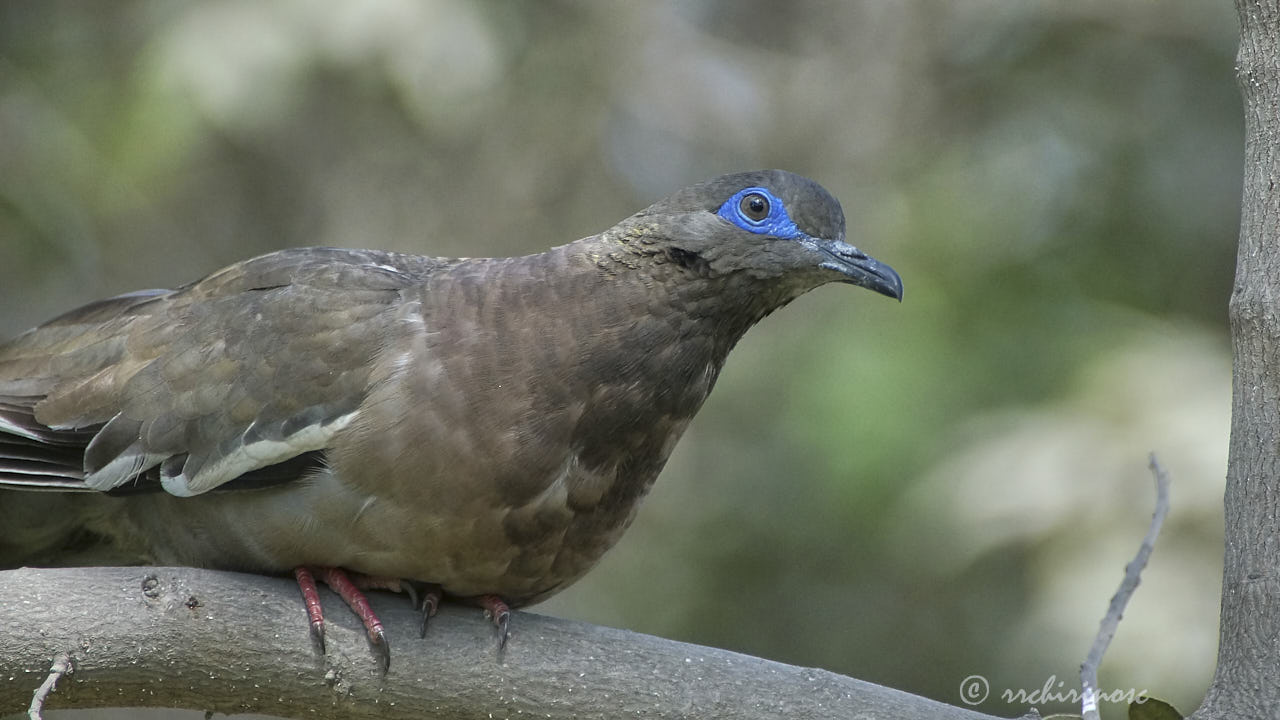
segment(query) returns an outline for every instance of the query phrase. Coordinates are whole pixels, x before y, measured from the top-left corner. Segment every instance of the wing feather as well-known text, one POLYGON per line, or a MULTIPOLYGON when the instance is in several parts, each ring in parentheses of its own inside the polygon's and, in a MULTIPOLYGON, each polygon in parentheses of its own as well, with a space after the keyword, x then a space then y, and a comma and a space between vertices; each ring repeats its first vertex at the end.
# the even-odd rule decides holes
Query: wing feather
POLYGON ((0 346, 0 485, 17 487, 86 488, 108 491, 157 480, 169 493, 185 496, 203 493, 245 476, 278 479, 286 469, 301 472, 314 466, 331 439, 354 419, 368 389, 373 362, 393 327, 404 289, 423 282, 448 262, 383 252, 309 248, 279 252, 234 265, 178 290, 135 293, 85 305, 0 346))

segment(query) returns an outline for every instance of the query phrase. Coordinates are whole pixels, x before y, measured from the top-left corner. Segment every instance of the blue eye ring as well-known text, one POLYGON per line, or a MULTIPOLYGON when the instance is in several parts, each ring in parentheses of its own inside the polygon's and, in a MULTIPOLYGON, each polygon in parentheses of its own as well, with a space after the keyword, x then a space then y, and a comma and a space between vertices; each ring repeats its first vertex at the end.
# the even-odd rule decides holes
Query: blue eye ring
POLYGON ((795 239, 806 236, 790 218, 781 199, 764 187, 749 187, 738 191, 723 203, 716 214, 742 229, 752 233, 772 236, 784 239, 795 239))

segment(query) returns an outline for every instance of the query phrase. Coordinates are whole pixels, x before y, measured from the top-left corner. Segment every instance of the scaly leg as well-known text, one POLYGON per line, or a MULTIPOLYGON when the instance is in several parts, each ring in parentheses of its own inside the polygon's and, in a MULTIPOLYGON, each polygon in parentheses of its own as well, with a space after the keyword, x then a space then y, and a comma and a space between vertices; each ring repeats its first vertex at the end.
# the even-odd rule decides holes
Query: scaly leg
POLYGON ((310 634, 321 655, 325 654, 325 645, 323 611, 320 603, 316 581, 310 569, 305 567, 296 567, 293 572, 302 594, 310 624, 310 634))

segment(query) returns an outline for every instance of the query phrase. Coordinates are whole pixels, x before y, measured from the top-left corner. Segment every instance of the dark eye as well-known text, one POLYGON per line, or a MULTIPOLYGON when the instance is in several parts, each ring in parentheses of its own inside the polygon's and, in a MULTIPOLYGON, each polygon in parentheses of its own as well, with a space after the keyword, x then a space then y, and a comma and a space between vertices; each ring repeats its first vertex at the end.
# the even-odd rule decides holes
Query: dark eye
POLYGON ((739 209, 742 215, 752 221, 758 222, 763 220, 768 217, 770 210, 769 200, 761 194, 757 193, 751 193, 744 196, 740 202, 739 209))

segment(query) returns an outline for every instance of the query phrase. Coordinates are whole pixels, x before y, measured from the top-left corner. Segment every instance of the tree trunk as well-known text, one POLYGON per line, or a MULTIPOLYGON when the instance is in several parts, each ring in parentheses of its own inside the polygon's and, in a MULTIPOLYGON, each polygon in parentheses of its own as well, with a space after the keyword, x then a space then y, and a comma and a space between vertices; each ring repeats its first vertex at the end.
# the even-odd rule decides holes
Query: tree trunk
POLYGON ((1245 105, 1246 141, 1242 217, 1235 284, 1229 308, 1234 355, 1232 427, 1225 499, 1226 538, 1219 653, 1215 677, 1196 718, 1278 717, 1280 709, 1280 569, 1280 192, 1276 188, 1280 167, 1280 0, 1235 0, 1242 30, 1236 70, 1245 105))

